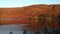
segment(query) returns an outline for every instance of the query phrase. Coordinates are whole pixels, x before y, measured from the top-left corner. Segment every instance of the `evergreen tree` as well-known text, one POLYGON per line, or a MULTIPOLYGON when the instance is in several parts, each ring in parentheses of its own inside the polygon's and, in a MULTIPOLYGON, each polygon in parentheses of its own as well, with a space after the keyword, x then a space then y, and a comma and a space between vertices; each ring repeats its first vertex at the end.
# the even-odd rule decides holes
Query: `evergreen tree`
POLYGON ((38 30, 34 33, 37 34, 41 34, 40 30, 38 30))
POLYGON ((12 32, 9 33, 12 34, 12 32))
POLYGON ((27 34, 27 31, 25 30, 24 29, 23 34, 27 34))

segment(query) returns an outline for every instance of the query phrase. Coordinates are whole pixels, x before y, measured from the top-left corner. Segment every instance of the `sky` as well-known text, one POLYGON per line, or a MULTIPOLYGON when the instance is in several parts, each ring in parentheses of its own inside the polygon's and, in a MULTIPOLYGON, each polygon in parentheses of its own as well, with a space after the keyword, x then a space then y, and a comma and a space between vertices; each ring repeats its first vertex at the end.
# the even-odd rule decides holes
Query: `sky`
POLYGON ((60 4, 60 0, 0 0, 0 7, 22 7, 31 5, 38 4, 60 4))

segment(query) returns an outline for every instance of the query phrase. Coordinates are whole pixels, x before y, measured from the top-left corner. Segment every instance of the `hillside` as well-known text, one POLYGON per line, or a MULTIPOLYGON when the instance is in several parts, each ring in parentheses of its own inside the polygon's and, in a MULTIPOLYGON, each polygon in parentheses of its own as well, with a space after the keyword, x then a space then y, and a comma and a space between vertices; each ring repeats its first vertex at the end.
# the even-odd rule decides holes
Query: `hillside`
MULTIPOLYGON (((59 27, 59 24, 58 24, 58 19, 56 19, 56 22, 54 20, 52 20, 51 16, 55 16, 55 17, 58 17, 58 15, 60 10, 60 5, 31 5, 31 6, 22 7, 20 8, 20 7, 17 7, 17 8, 0 8, 0 25, 8 25, 8 24, 31 24, 32 26, 33 30, 34 28, 40 28, 43 29, 47 24, 49 25, 50 28, 59 27), (46 18, 42 18, 43 19, 42 21, 39 19, 41 17, 41 15, 44 15, 46 18), (44 19, 45 19, 45 22, 44 22, 44 19), (40 17, 37 16, 40 16, 40 17), (55 24, 53 25, 53 24, 55 24), (51 19, 50 19, 51 18, 51 19), (51 21, 52 21, 52 22, 51 21), (47 23, 47 24, 46 23, 47 23), (49 23, 49 24, 48 24, 49 23)), ((29 27, 28 26, 25 26, 28 27, 28 28, 31 27, 30 25, 29 27)))

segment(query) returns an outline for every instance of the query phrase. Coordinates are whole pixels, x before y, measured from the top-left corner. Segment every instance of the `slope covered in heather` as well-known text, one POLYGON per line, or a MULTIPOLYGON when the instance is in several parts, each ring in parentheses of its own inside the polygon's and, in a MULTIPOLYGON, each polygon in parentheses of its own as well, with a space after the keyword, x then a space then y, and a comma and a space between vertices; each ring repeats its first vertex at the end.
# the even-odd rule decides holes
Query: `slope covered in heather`
MULTIPOLYGON (((31 5, 31 6, 22 7, 20 8, 20 7, 17 7, 17 8, 0 8, 0 23, 1 25, 7 25, 7 24, 31 24, 33 26, 33 28, 40 28, 43 29, 45 27, 46 23, 48 23, 49 22, 49 24, 48 24, 50 28, 53 28, 53 27, 58 27, 58 21, 56 20, 56 22, 51 22, 52 20, 50 19, 51 16, 55 15, 55 16, 58 16, 60 10, 60 5, 31 5), (38 16, 40 16, 40 15, 45 15, 46 19, 45 19, 45 22, 40 22, 40 20, 38 16), (33 18, 38 19, 34 21, 34 19, 33 18), (35 18, 36 16, 37 18, 35 18), (53 25, 53 24, 55 24, 53 25), (32 19, 31 19, 32 18, 32 19), (50 20, 51 20, 51 21, 50 20), (50 21, 50 22, 49 21, 50 21)), ((28 28, 32 26, 25 26, 28 27, 28 28)))

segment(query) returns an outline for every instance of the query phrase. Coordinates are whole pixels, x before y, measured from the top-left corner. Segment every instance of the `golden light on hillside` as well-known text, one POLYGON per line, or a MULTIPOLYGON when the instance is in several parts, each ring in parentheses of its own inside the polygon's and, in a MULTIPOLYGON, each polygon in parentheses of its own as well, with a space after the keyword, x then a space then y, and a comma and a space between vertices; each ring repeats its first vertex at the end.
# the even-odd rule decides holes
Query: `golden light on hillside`
POLYGON ((45 26, 48 25, 50 29, 54 27, 57 27, 57 29, 59 24, 57 23, 59 23, 58 20, 58 14, 60 11, 60 7, 59 9, 60 5, 33 5, 31 6, 30 6, 19 8, 21 7, 17 8, 0 8, 0 25, 14 24, 30 24, 34 27, 32 28, 37 28, 35 29, 39 28, 44 29, 45 26), (56 7, 54 8, 53 6, 54 6, 56 7), (54 15, 54 16, 53 17, 53 15, 54 15), (56 18, 55 19, 55 17, 56 17, 56 18), (3 20, 2 21, 2 19, 3 19, 3 20), (6 20, 5 21, 5 19, 6 19, 6 20), (14 19, 15 19, 15 20, 14 21, 14 19))

